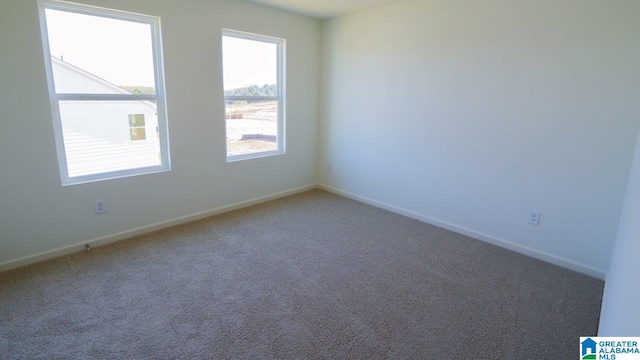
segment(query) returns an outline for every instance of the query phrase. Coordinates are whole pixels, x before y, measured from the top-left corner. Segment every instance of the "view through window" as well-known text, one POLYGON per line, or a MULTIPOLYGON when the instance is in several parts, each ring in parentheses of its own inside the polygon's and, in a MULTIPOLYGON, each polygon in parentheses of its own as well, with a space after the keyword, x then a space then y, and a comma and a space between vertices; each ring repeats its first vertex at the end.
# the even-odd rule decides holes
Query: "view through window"
POLYGON ((222 37, 223 51, 224 87, 227 147, 227 157, 231 160, 248 158, 284 152, 283 136, 284 116, 283 71, 284 41, 280 39, 225 30, 222 37))
POLYGON ((41 1, 41 14, 45 52, 57 137, 57 143, 63 184, 68 184, 159 171, 168 169, 168 158, 162 77, 159 25, 158 18, 54 1, 41 1))
POLYGON ((133 114, 129 116, 130 138, 131 141, 139 141, 146 140, 145 118, 144 114, 133 114))

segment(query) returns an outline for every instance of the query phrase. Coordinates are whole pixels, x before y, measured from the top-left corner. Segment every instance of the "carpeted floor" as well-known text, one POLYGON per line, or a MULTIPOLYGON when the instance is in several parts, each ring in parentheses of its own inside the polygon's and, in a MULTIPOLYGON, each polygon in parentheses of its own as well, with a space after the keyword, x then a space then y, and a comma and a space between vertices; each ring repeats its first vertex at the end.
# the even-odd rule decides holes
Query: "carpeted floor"
POLYGON ((579 336, 596 335, 603 282, 457 234, 319 190, 308 192, 121 242, 0 274, 0 359, 526 359, 571 359, 578 354, 579 336))

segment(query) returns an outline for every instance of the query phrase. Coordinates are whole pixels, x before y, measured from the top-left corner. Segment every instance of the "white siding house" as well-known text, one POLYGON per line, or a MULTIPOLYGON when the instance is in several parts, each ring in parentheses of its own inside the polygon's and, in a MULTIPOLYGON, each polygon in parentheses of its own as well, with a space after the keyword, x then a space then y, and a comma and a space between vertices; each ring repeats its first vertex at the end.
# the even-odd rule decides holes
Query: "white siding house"
MULTIPOLYGON (((159 142, 157 130, 157 115, 156 104, 149 101, 61 101, 59 105, 69 177, 123 170, 142 167, 155 166, 161 163, 159 142)), ((52 57, 52 67, 57 93, 80 94, 131 94, 126 90, 57 58, 52 57)))

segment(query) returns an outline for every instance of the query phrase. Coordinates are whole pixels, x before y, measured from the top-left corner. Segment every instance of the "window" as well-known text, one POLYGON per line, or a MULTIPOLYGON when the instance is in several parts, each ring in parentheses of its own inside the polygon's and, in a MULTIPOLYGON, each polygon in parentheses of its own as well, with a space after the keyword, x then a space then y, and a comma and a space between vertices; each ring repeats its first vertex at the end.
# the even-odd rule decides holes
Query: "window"
POLYGON ((129 116, 130 141, 137 141, 146 140, 146 136, 145 121, 144 114, 134 114, 129 116))
POLYGON ((224 30, 222 38, 226 133, 227 160, 232 161, 284 153, 284 110, 285 106, 284 85, 284 51, 285 41, 281 39, 228 30, 224 30))
POLYGON ((40 0, 40 17, 47 74, 62 184, 68 185, 170 170, 159 18, 52 0, 40 0))

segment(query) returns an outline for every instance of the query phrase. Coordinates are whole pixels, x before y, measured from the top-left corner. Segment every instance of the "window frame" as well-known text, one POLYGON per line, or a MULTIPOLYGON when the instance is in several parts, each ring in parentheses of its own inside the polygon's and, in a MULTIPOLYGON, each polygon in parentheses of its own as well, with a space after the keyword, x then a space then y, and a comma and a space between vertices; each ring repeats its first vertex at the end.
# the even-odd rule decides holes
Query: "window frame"
POLYGON ((129 142, 137 143, 138 142, 145 142, 147 141, 146 134, 146 121, 145 114, 129 114, 128 116, 129 136, 129 142), (141 129, 143 130, 145 134, 145 138, 143 139, 139 139, 135 140, 131 139, 131 130, 135 130, 136 129, 141 129), (144 126, 133 126, 131 125, 131 121, 132 117, 136 117, 137 116, 142 116, 142 118, 145 124, 144 126))
POLYGON ((52 114, 57 155, 62 186, 72 185, 163 172, 171 170, 164 74, 164 67, 160 21, 159 17, 87 5, 55 0, 38 0, 39 16, 42 41, 49 96, 52 114), (47 9, 145 24, 150 25, 155 85, 155 95, 139 94, 121 94, 57 93, 55 89, 55 82, 50 50, 48 28, 46 18, 47 9), (159 129, 160 165, 70 177, 69 175, 60 110, 60 101, 148 101, 155 102, 157 111, 157 125, 159 129))
POLYGON ((277 76, 277 96, 230 96, 224 95, 224 61, 222 61, 222 68, 224 107, 225 131, 225 155, 227 163, 286 154, 286 51, 286 40, 282 38, 223 28, 221 34, 221 44, 222 60, 224 57, 224 49, 222 46, 222 40, 225 36, 248 40, 263 42, 276 45, 277 62, 276 66, 277 76), (265 101, 273 100, 277 101, 277 124, 276 139, 277 149, 268 151, 256 152, 245 154, 229 156, 226 138, 227 130, 227 101, 252 101, 250 100, 265 101))

